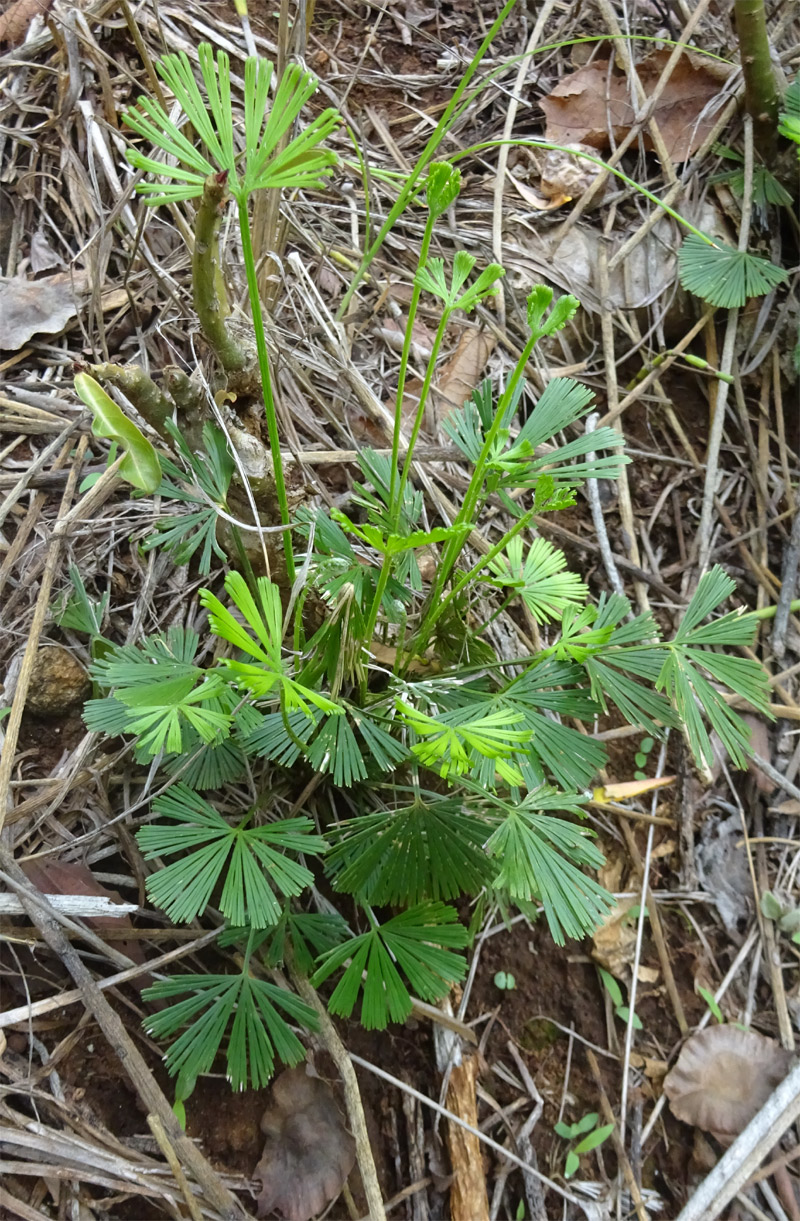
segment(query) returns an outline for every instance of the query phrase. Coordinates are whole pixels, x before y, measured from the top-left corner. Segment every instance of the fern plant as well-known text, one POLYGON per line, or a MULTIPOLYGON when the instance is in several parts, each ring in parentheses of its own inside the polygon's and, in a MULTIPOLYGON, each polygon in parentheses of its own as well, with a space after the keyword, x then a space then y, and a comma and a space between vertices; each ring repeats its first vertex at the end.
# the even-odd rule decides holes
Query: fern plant
MULTIPOLYGON (((245 564, 231 568, 215 535, 216 516, 225 510, 234 465, 221 433, 205 431, 206 460, 193 454, 174 425, 166 429, 182 467, 162 458, 162 494, 189 505, 188 513, 163 521, 146 545, 167 547, 175 563, 193 563, 207 580, 192 621, 131 645, 106 647, 91 669, 101 694, 85 707, 88 728, 131 738, 136 760, 175 779, 136 832, 142 854, 157 864, 147 881, 148 897, 176 922, 221 917, 237 969, 230 974, 180 975, 152 986, 148 995, 171 1003, 146 1022, 151 1034, 173 1041, 166 1058, 182 1099, 224 1046, 233 1086, 264 1084, 277 1057, 292 1064, 303 1052, 295 1028, 313 1026, 312 1010, 268 978, 269 971, 289 960, 319 987, 335 980, 328 1007, 373 1029, 409 1016, 415 995, 436 1003, 464 974, 469 934, 454 903, 461 900, 543 914, 556 943, 589 935, 613 903, 593 875, 604 859, 585 820, 586 790, 606 759, 604 745, 564 722, 615 712, 653 737, 681 729, 700 764, 712 761, 709 727, 715 729, 738 766, 746 762, 749 732, 720 693, 726 687, 768 715, 768 683, 759 665, 730 651, 753 642, 756 620, 733 612, 714 617, 735 586, 719 567, 704 575, 676 634, 666 640, 652 615, 634 615, 623 596, 601 597, 596 605, 558 547, 532 535, 533 517, 569 508, 586 479, 619 475, 621 437, 608 427, 587 435, 576 427, 591 406, 591 392, 569 377, 553 379, 537 399, 524 381, 535 344, 566 326, 580 303, 536 285, 527 298, 528 339, 504 387, 483 383, 445 426, 471 476, 455 519, 424 528, 422 497, 413 484, 413 460, 447 324, 493 294, 504 269, 493 264, 476 274, 473 256, 457 251, 450 269, 428 253, 436 220, 460 192, 459 171, 434 163, 425 182, 426 221, 398 374, 398 405, 408 370, 414 317, 425 293, 438 304, 440 319, 404 455, 398 406, 391 457, 364 449, 348 511, 308 506, 292 522, 280 497, 289 555, 303 556, 303 578, 286 591, 245 564), (225 787, 247 775, 260 793, 279 786, 293 794, 313 779, 332 799, 286 816, 263 799, 245 809, 226 806, 225 787), (502 660, 492 647, 492 622, 520 606, 540 626, 543 644, 531 655, 502 660), (485 554, 476 554, 469 541, 491 501, 505 508, 504 528, 485 554), (436 557, 433 579, 423 583, 417 559, 421 548, 436 557), (316 885, 323 878, 342 909, 333 913, 316 885)), ((306 76, 290 73, 264 119, 271 74, 252 60, 245 69, 245 147, 237 151, 231 131, 228 61, 205 50, 199 59, 208 97, 206 108, 184 57, 168 57, 163 74, 204 145, 202 153, 156 104, 143 102, 127 122, 179 162, 167 165, 136 151, 132 163, 169 181, 139 184, 149 202, 186 200, 203 192, 210 172, 225 173, 238 206, 257 334, 263 338, 249 274, 246 202, 250 190, 298 175, 316 183, 332 162, 317 146, 333 121, 323 116, 280 153, 278 140, 309 95, 306 76)), ((269 426, 277 472, 281 455, 269 426)))

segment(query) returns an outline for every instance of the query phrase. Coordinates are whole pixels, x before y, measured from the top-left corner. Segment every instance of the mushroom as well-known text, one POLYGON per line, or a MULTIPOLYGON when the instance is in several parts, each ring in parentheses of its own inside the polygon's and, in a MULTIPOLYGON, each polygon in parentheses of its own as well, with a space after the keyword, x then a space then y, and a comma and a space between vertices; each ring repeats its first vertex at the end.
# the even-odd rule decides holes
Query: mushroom
POLYGON ((765 1103, 788 1072, 793 1057, 773 1040, 752 1031, 745 1031, 733 1025, 719 1025, 699 1032, 690 1037, 684 1046, 676 1064, 664 1079, 664 1090, 673 1113, 678 1119, 712 1134, 724 1145, 730 1145, 765 1103))

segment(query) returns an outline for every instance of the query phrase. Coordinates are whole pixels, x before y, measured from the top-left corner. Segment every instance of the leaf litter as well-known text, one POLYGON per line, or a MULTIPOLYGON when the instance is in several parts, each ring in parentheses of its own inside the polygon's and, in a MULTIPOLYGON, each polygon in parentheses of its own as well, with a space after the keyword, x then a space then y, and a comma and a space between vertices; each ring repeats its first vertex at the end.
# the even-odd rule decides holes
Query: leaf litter
POLYGON ((261 1119, 261 1128, 266 1138, 263 1154, 254 1172, 254 1178, 261 1180, 261 1190, 257 1202, 258 1216, 263 1218, 276 1211, 288 1221, 308 1221, 338 1197, 355 1161, 355 1142, 345 1127, 331 1089, 322 1079, 309 1073, 303 1066, 283 1071, 272 1084, 270 1104, 261 1119))
MULTIPOLYGON (((621 141, 637 121, 637 111, 631 101, 631 86, 626 74, 618 68, 612 59, 599 59, 564 77, 540 103, 547 119, 545 139, 550 142, 569 145, 578 142, 604 150, 621 141)), ((731 66, 687 51, 681 58, 655 104, 653 114, 672 162, 683 163, 700 147, 716 121, 716 106, 721 84, 731 74, 731 66)), ((635 66, 646 97, 653 92, 671 53, 665 49, 652 52, 635 66)), ((652 149, 652 138, 646 131, 643 136, 646 147, 652 149)))
MULTIPOLYGON (((465 1012, 477 1019, 497 1006, 496 990, 482 989, 482 977, 512 967, 519 984, 516 991, 502 995, 501 1022, 485 1028, 486 1067, 475 1090, 480 1127, 489 1129, 499 1113, 516 1142, 533 1095, 519 1085, 518 1066, 507 1057, 502 1022, 523 1039, 531 1014, 541 1008, 572 1033, 560 1040, 555 1026, 547 1025, 545 1052, 525 1051, 525 1059, 545 1099, 544 1117, 530 1129, 539 1166, 548 1166, 553 1153, 551 1126, 558 1114, 557 1098, 561 1093, 586 1110, 599 1110, 596 1088, 582 1066, 582 1039, 589 1038, 605 1049, 608 1037, 597 1014, 602 1014, 602 995, 597 989, 595 969, 570 960, 568 971, 561 957, 550 954, 540 929, 517 925, 511 938, 501 933, 486 940, 478 965, 473 993, 464 1000, 465 1012)), ((706 380, 691 372, 677 379, 666 361, 657 383, 648 382, 648 390, 623 419, 629 444, 641 452, 631 473, 635 507, 634 533, 647 551, 646 574, 663 580, 678 597, 689 568, 676 550, 676 539, 683 530, 686 544, 692 545, 691 498, 702 492, 702 469, 692 458, 703 453, 705 441, 703 410, 711 393, 706 380), (686 478, 671 483, 677 471, 686 478)), ((142 799, 142 775, 117 751, 88 763, 85 746, 64 751, 58 741, 46 756, 42 741, 29 736, 20 751, 7 826, 19 854, 38 852, 43 845, 60 853, 88 850, 115 859, 113 867, 134 878, 141 863, 130 845, 120 847, 113 819, 130 803, 142 799)), ((456 24, 445 48, 426 44, 433 23, 418 19, 419 7, 410 5, 406 20, 417 28, 402 50, 415 70, 414 79, 400 80, 391 39, 382 27, 360 63, 362 24, 348 25, 348 12, 334 9, 343 24, 344 38, 314 29, 314 35, 328 47, 320 64, 326 85, 334 94, 350 88, 351 73, 356 81, 354 98, 361 90, 382 101, 397 153, 412 162, 427 137, 439 104, 463 67, 463 49, 475 32, 462 24, 466 6, 456 4, 446 18, 434 13, 437 33, 456 24)), ((43 169, 58 186, 45 205, 54 212, 74 258, 97 235, 104 244, 101 283, 119 285, 124 300, 132 286, 154 299, 165 300, 162 264, 166 266, 170 293, 187 271, 166 233, 149 225, 138 254, 133 256, 117 230, 105 220, 117 200, 90 179, 85 162, 74 152, 85 138, 77 106, 60 127, 7 138, 15 157, 4 183, 28 170, 29 140, 36 139, 43 169), (159 256, 158 277, 147 261, 148 241, 159 256), (63 210, 57 192, 63 192, 63 210)), ((187 606, 184 576, 152 554, 145 562, 132 542, 153 527, 148 503, 118 497, 102 517, 91 522, 71 540, 76 560, 89 577, 107 581, 112 594, 111 622, 123 637, 133 623, 169 623, 187 606)), ((602 347, 598 329, 570 332, 564 348, 547 354, 554 366, 580 364, 582 377, 611 396, 610 371, 619 365, 620 389, 650 363, 665 345, 647 329, 659 326, 675 286, 673 255, 678 237, 665 226, 645 260, 646 275, 638 276, 641 290, 630 291, 631 257, 626 256, 613 302, 616 349, 602 347)), ((300 449, 321 446, 334 450, 350 443, 349 429, 360 404, 343 390, 343 383, 357 384, 351 364, 331 362, 305 310, 306 304, 296 282, 286 274, 276 312, 280 344, 290 335, 281 356, 282 391, 287 395, 300 449)), ((16 406, 5 428, 16 448, 6 452, 7 475, 16 482, 49 441, 75 420, 78 411, 67 372, 78 351, 74 338, 57 328, 27 331, 17 348, 33 340, 37 353, 36 360, 6 369, 1 390, 16 406), (54 337, 52 343, 35 339, 36 335, 54 337), (38 401, 23 401, 33 393, 38 401)), ((725 504, 740 538, 734 564, 741 564, 748 605, 762 590, 765 605, 775 593, 763 566, 748 567, 754 526, 750 508, 764 487, 779 498, 782 480, 792 482, 797 472, 796 438, 782 423, 779 391, 769 379, 770 349, 766 347, 766 362, 755 367, 764 380, 742 378, 743 391, 756 402, 761 393, 770 401, 770 426, 781 432, 783 456, 770 453, 767 439, 743 419, 728 452, 730 484, 725 486, 725 504), (742 464, 740 448, 752 442, 753 462, 742 464)), ((590 239, 576 253, 552 240, 565 216, 537 218, 540 249, 525 241, 528 219, 513 184, 506 189, 500 237, 509 274, 522 286, 544 277, 572 290, 579 279, 585 306, 601 300, 597 271, 600 264, 600 224, 610 217, 607 207, 585 218, 590 239)), ((674 916, 671 900, 697 920, 699 912, 714 987, 722 980, 739 947, 713 913, 714 886, 710 883, 696 894, 682 894, 672 876, 678 862, 671 856, 657 857, 657 850, 668 841, 661 840, 649 859, 658 865, 657 891, 670 954, 690 1024, 697 1022, 705 1012, 681 973, 681 961, 700 940, 694 939, 683 916, 674 916)), ((32 534, 24 556, 4 561, 3 577, 12 574, 11 596, 0 607, 9 643, 28 635, 41 572, 39 542, 51 530, 58 511, 51 490, 62 491, 67 471, 49 459, 40 478, 50 480, 42 494, 38 481, 29 483, 32 534)), ((93 91, 90 104, 114 114, 114 95, 128 99, 129 80, 108 60, 106 38, 131 78, 141 71, 141 63, 117 31, 106 30, 88 9, 81 27, 89 52, 81 64, 93 91), (107 65, 111 81, 103 81, 100 65, 107 65)), ((352 249, 350 215, 342 222, 336 210, 315 199, 292 201, 296 239, 309 263, 325 273, 331 296, 341 283, 341 263, 319 252, 352 249)), ((660 998, 641 1003, 644 1032, 636 1036, 637 1048, 630 1060, 635 1069, 644 1063, 646 1080, 637 1082, 636 1102, 628 1107, 643 1105, 645 1121, 652 1116, 659 1092, 647 1083, 678 1039, 680 1031, 668 1005, 660 998)), ((433 1140, 434 1129, 422 1107, 418 1127, 406 1123, 398 1104, 402 1083, 372 1095, 374 1112, 387 1118, 382 1138, 400 1168, 395 1185, 398 1191, 417 1184, 407 1177, 406 1150, 413 1147, 420 1152, 420 1164, 425 1168, 425 1142, 433 1140)), ((687 100, 683 109, 673 97, 670 114, 659 104, 655 113, 673 160, 682 165, 681 152, 696 148, 707 90, 706 60, 701 58, 698 79, 676 75, 687 100), (678 115, 686 133, 681 144, 678 115)), ((26 122, 38 121, 57 110, 57 98, 46 91, 70 58, 69 40, 42 43, 34 62, 46 70, 31 78, 25 65, 7 68, 33 108, 22 112, 26 122)), ((487 169, 477 160, 470 164, 471 175, 469 207, 458 206, 458 241, 483 252, 490 248, 492 237, 487 219, 491 188, 489 160, 487 169)), ((196 13, 164 4, 157 15, 148 3, 136 10, 142 36, 153 57, 161 49, 164 29, 171 45, 191 47, 196 40, 196 13)), ((631 130, 631 114, 624 110, 632 85, 609 60, 604 80, 595 80, 587 99, 595 108, 586 125, 610 146, 605 102, 608 78, 626 82, 624 91, 614 84, 613 137, 631 130)), ((517 64, 499 75, 496 94, 491 89, 470 108, 456 134, 464 146, 472 143, 475 123, 499 137, 517 64)), ((731 1011, 742 1015, 747 1005, 748 972, 754 981, 756 1019, 773 1023, 775 1005, 766 976, 759 976, 752 957, 744 956, 726 990, 731 1011)), ((163 342, 182 355, 190 355, 186 331, 186 301, 182 297, 176 316, 166 315, 158 333, 136 335, 156 369, 163 360, 163 342)), ((593 527, 579 505, 564 527, 594 590, 604 589, 593 527)), ((395 339, 374 333, 360 341, 355 354, 358 374, 369 382, 369 389, 385 403, 391 389, 381 374, 385 350, 395 339)), ((675 1120, 666 1116, 673 1155, 664 1149, 658 1124, 644 1141, 644 1155, 668 1170, 679 1195, 685 1187, 685 1143, 675 1137, 675 1120)), ((425 1078, 426 1043, 419 1030, 410 1027, 398 1032, 405 1053, 387 1060, 400 1079, 412 1063, 416 1085, 435 1096, 432 1074, 425 1078)), ((97 1195, 102 1205, 102 1189, 92 1185, 103 1163, 108 1134, 85 1120, 79 1134, 91 1151, 76 1169, 76 1180, 85 1172, 84 1195, 97 1195)), ((502 1156, 484 1152, 490 1177, 499 1190, 494 1215, 511 1215, 521 1195, 522 1176, 515 1171, 501 1182, 502 1156)), ((414 233, 397 226, 390 260, 374 269, 387 280, 407 278, 413 263, 414 233)), ((39 1072, 37 1105, 47 1110, 52 1150, 65 1151, 70 1111, 46 1100, 47 1075, 39 1072)), ((615 196, 616 219, 610 236, 613 244, 635 238, 652 219, 645 204, 641 213, 615 196)), ((718 13, 702 21, 697 34, 701 44, 731 50, 730 31, 718 13)), ((58 1006, 51 1010, 55 1033, 39 1028, 37 1036, 51 1050, 67 1025, 72 1038, 77 1010, 58 1006)), ((782 872, 790 891, 794 885, 793 853, 776 844, 765 847, 770 874, 782 872)), ((779 572, 780 527, 768 520, 758 537, 764 558, 779 572)), ((508 312, 509 322, 492 357, 499 369, 508 345, 518 341, 522 330, 512 302, 508 312)), ((26 233, 40 232, 44 201, 34 195, 21 194, 26 233)), ((213 40, 222 46, 237 42, 238 33, 229 20, 205 9, 203 19, 214 24, 213 40)), ((529 29, 510 25, 508 38, 497 50, 497 56, 511 60, 524 49, 529 29)), ((592 1185, 613 1203, 598 1205, 597 1216, 614 1209, 614 1196, 620 1196, 610 1156, 605 1163, 607 1178, 592 1185)), ((442 473, 434 464, 427 492, 434 506, 441 491, 453 496, 452 464, 442 473)), ((511 657, 520 655, 519 625, 505 618, 498 625, 498 637, 511 657)), ((389 172, 396 170, 394 155, 377 140, 365 150, 368 161, 389 172)), ((614 550, 622 558, 628 556, 626 535, 613 510, 605 519, 614 550)), ((709 819, 705 796, 691 808, 689 832, 682 849, 690 853, 697 825, 709 819)), ((639 74, 648 97, 665 60, 646 55, 639 74)), ((157 1215, 174 1215, 175 1194, 153 1203, 144 1193, 138 1201, 139 1215, 158 1209, 157 1215)), ((783 801, 771 831, 794 834, 794 807, 783 801)), ((652 161, 631 153, 624 168, 644 182, 652 172, 652 161)), ((609 1058, 607 1082, 613 1082, 612 1104, 617 1110, 624 1067, 609 1058)), ((433 1194, 436 1183, 421 1188, 409 1205, 442 1207, 442 1201, 433 1194)), ((575 34, 572 12, 544 32, 547 39, 575 34)), ((58 1066, 67 1090, 92 1086, 90 1079, 71 1079, 68 1054, 58 1066)), ((663 1188, 657 1201, 664 1215, 677 1215, 683 1202, 663 1188)), ((796 718, 796 685, 792 673, 780 679, 790 714, 796 718)), ((147 1162, 148 1183, 168 1183, 177 1192, 162 1163, 147 1162)), ((800 34, 788 20, 781 29, 781 54, 797 45, 800 34)), ((119 1176, 121 1193, 135 1184, 146 1192, 143 1173, 136 1177, 133 1166, 119 1176)), ((211 1110, 202 1133, 205 1147, 213 1149, 218 1115, 211 1110)), ((7 1124, 26 1137, 31 1116, 13 1111, 7 1124)), ((601 827, 610 839, 619 836, 621 823, 604 810, 601 827)), ((659 959, 646 931, 642 957, 648 970, 659 959)), ((22 1079, 30 1072, 28 1039, 17 1030, 12 1037, 23 1042, 22 1079)), ((648 36, 660 31, 650 6, 642 6, 648 36)), ((680 338, 688 332, 695 318, 669 318, 680 338)), ((629 806, 635 817, 646 817, 650 803, 635 797, 629 806)), ((752 348, 739 350, 743 368, 758 358, 758 340, 752 348)), ((203 1118, 201 1099, 208 1097, 208 1082, 197 1082, 198 1124, 203 1118)), ((576 180, 572 190, 562 182, 561 193, 579 200, 584 185, 576 180)), ((745 874, 737 880, 745 911, 750 878, 745 874)), ((771 321, 761 319, 761 344, 774 337, 771 321)), ((652 825, 634 825, 640 850, 652 825)), ((719 520, 720 547, 730 544, 729 527, 719 520)), ((659 812, 675 819, 679 813, 667 797, 659 812)), ((22 1175, 7 1188, 23 1200, 22 1175)), ((13 279, 19 267, 5 264, 8 246, 3 246, 4 271, 13 279)), ((237 1183, 244 1192, 255 1153, 237 1183)), ((791 751, 775 762, 789 775, 791 751)), ((67 1211, 73 1201, 63 1191, 57 1207, 67 1211)), ((567 111, 555 110, 571 122, 569 94, 561 100, 567 111)), ((232 1169, 236 1154, 230 1150, 219 1161, 232 1169)), ((634 873, 623 884, 634 891, 641 885, 634 873)), ((370 439, 378 447, 386 441, 377 427, 370 439)), ((25 1182, 36 1183, 45 1199, 46 1181, 29 1177, 25 1182)), ((92 343, 102 340, 102 319, 92 333, 92 343)), ((108 971, 94 961, 90 967, 100 979, 108 971)), ((258 32, 274 38, 275 28, 260 24, 258 32)), ((19 527, 12 518, 2 545, 19 527)), ((631 772, 617 767, 614 773, 622 783, 631 772)), ((6 1058, 5 1069, 17 1071, 20 1062, 6 1058)), ((791 964, 784 968, 788 983, 796 981, 791 964)), ((733 122, 726 138, 736 141, 738 130, 733 122)), ((380 1060, 385 1045, 376 1044, 373 1059, 380 1060)), ((737 812, 736 841, 742 838, 741 820, 737 812)), ((689 193, 698 187, 697 177, 687 180, 689 193)), ((566 220, 568 230, 585 232, 573 221, 566 220)), ((580 1216, 580 1211, 567 1204, 568 1216, 580 1216)), ((63 38, 58 26, 46 38, 63 38)), ((361 1078, 362 1093, 369 1097, 368 1082, 361 1078)), ((147 947, 147 957, 158 951, 155 942, 147 947)), ((556 71, 567 60, 553 59, 556 71)), ((50 624, 45 631, 61 640, 50 624)), ((712 362, 714 352, 700 347, 712 362)), ((296 1199, 285 1201, 290 1209, 298 1204, 296 1199)), ((317 485, 328 492, 323 476, 317 485)), ((643 234, 633 253, 647 240, 643 234)), ((482 375, 478 369, 464 380, 482 375)), ((491 326, 479 334, 493 334, 491 326)), ((445 1192, 446 1179, 437 1184, 445 1192)), ((656 826, 656 841, 663 832, 656 826)), ((582 726, 591 735, 592 725, 582 726)))

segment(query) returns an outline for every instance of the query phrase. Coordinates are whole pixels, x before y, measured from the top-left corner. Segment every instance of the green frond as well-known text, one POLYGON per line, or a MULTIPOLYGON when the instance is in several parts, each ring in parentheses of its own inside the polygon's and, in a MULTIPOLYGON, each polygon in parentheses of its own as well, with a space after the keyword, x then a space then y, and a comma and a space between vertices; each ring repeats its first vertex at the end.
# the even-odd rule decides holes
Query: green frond
POLYGON ((307 750, 307 758, 315 771, 323 774, 330 773, 336 786, 349 788, 358 781, 366 779, 368 774, 361 751, 347 715, 327 716, 322 722, 307 750))
POLYGON ((795 143, 798 147, 798 157, 800 157, 800 72, 786 90, 783 101, 783 109, 780 116, 780 121, 778 129, 781 135, 795 143))
MULTIPOLYGON (((607 751, 604 745, 585 734, 548 717, 541 713, 530 710, 526 714, 526 723, 531 727, 532 737, 526 751, 530 764, 536 757, 561 787, 567 791, 586 788, 607 763, 607 751)), ((536 787, 546 779, 538 768, 531 773, 529 787, 536 787)))
POLYGON ((468 809, 460 799, 432 795, 427 801, 420 798, 409 806, 363 815, 334 826, 329 833, 334 845, 325 863, 338 890, 363 895, 367 902, 382 905, 416 904, 426 900, 454 899, 461 895, 478 893, 488 879, 489 868, 483 847, 487 834, 487 823, 468 809))
POLYGON ((234 1089, 264 1088, 272 1074, 276 1056, 286 1064, 296 1064, 306 1055, 303 1046, 288 1024, 286 1018, 310 1030, 318 1029, 317 1016, 312 1009, 292 993, 254 977, 245 970, 239 975, 184 975, 160 981, 144 990, 145 999, 162 1001, 189 994, 185 999, 165 1008, 145 1021, 146 1030, 153 1038, 170 1039, 183 1029, 167 1051, 165 1061, 170 1074, 196 1077, 210 1070, 228 1029, 227 1076, 234 1089))
POLYGON ((550 811, 559 811, 581 817, 580 806, 585 799, 577 794, 560 793, 552 789, 543 788, 529 794, 517 807, 497 803, 495 816, 502 819, 487 844, 487 852, 501 864, 493 884, 509 893, 512 899, 527 902, 538 899, 542 904, 555 944, 563 944, 565 936, 580 939, 594 931, 615 900, 594 879, 583 872, 585 866, 595 871, 605 860, 591 840, 591 832, 577 824, 555 816, 550 811))
POLYGON ((363 988, 361 1022, 365 1029, 384 1029, 389 1021, 403 1022, 412 1011, 411 997, 401 975, 402 970, 416 994, 428 1001, 441 1000, 453 983, 463 979, 466 971, 464 960, 450 951, 468 945, 468 932, 458 923, 455 910, 441 903, 418 904, 379 926, 372 917, 370 931, 349 940, 325 955, 311 982, 316 987, 346 963, 345 970, 328 1003, 331 1013, 349 1018, 363 988))
POLYGON ((565 571, 567 563, 564 553, 542 537, 533 540, 523 560, 523 539, 518 535, 508 543, 505 552, 490 563, 488 581, 509 591, 514 590, 522 599, 537 623, 546 623, 560 616, 567 604, 582 605, 588 597, 588 587, 577 575, 565 571))
MULTIPOLYGON (((315 913, 293 912, 287 903, 279 923, 267 935, 269 941, 265 957, 267 965, 273 967, 283 965, 289 945, 297 969, 307 976, 312 974, 316 959, 339 945, 352 935, 345 920, 337 913, 315 913)), ((246 934, 248 930, 238 930, 246 934)))
POLYGON ((683 287, 714 306, 729 309, 743 306, 749 298, 763 296, 788 280, 786 272, 766 259, 718 242, 711 243, 693 234, 689 234, 681 247, 678 258, 679 277, 683 287))
POLYGON ((299 709, 312 719, 312 705, 323 712, 337 714, 341 712, 340 706, 320 693, 293 680, 282 657, 282 609, 279 588, 266 577, 257 577, 255 597, 240 573, 234 571, 225 576, 225 590, 246 622, 241 624, 209 589, 200 590, 200 602, 208 611, 211 630, 253 659, 256 664, 226 658, 219 664, 232 676, 233 681, 260 699, 279 693, 289 713, 299 709), (247 630, 249 625, 252 635, 247 630))
MULTIPOLYGON (((551 379, 518 434, 515 445, 525 442, 533 449, 539 445, 553 440, 561 431, 585 416, 595 396, 589 388, 569 377, 557 377, 551 379)), ((599 448, 595 442, 594 448, 599 448)))
POLYGON ((203 429, 204 453, 195 455, 190 449, 182 435, 171 420, 166 420, 165 426, 186 469, 182 470, 168 458, 159 455, 163 476, 158 493, 164 500, 174 500, 195 506, 191 512, 158 519, 154 531, 142 544, 144 551, 159 547, 172 552, 176 564, 187 564, 200 549, 198 569, 201 575, 207 576, 211 569, 212 555, 224 563, 228 557, 216 539, 218 508, 227 510, 227 496, 235 465, 229 453, 225 436, 216 426, 206 422, 203 429), (181 487, 180 482, 187 482, 189 487, 181 487), (200 495, 194 488, 198 488, 204 495, 200 495))
MULTIPOLYGON (((521 715, 507 709, 499 709, 486 714, 481 710, 460 709, 437 718, 427 715, 398 699, 397 708, 401 719, 417 738, 411 745, 412 752, 423 765, 436 771, 443 777, 462 774, 471 769, 471 751, 494 761, 496 769, 503 775, 505 761, 530 738, 530 730, 510 727, 523 721, 521 715)), ((514 769, 508 775, 508 783, 518 783, 518 772, 514 769)))
POLYGON ((52 612, 54 620, 61 626, 93 636, 101 636, 102 626, 108 606, 110 594, 105 591, 97 602, 91 601, 79 570, 74 564, 69 567, 69 575, 73 588, 72 594, 62 600, 60 606, 52 612))
MULTIPOLYGON (((640 726, 657 736, 661 735, 665 726, 678 727, 678 722, 675 713, 669 701, 648 686, 637 681, 621 669, 630 659, 618 653, 608 657, 600 656, 587 657, 585 664, 592 694, 597 703, 607 712, 609 702, 617 707, 628 724, 640 726)), ((658 660, 663 666, 663 652, 658 660)))
POLYGON ((279 920, 281 909, 271 886, 285 896, 298 895, 314 881, 309 870, 287 856, 287 852, 312 854, 326 851, 325 840, 310 833, 314 824, 306 817, 286 819, 260 826, 248 826, 249 815, 233 827, 207 801, 180 782, 154 802, 153 810, 173 820, 166 824, 147 823, 136 834, 145 860, 181 853, 181 858, 147 878, 148 895, 176 922, 188 922, 203 912, 224 872, 224 883, 218 908, 235 925, 249 924, 254 928, 268 927, 279 920))
POLYGON ((319 148, 338 123, 338 112, 329 108, 281 147, 318 85, 315 77, 298 64, 287 65, 270 106, 268 102, 273 66, 261 58, 247 58, 245 65, 244 115, 244 158, 241 166, 234 137, 238 124, 233 115, 229 55, 221 49, 215 55, 208 42, 198 45, 198 57, 205 97, 197 84, 191 63, 185 52, 167 54, 157 67, 207 151, 207 156, 195 147, 159 103, 141 96, 135 109, 126 110, 122 116, 127 125, 179 164, 157 161, 132 148, 126 155, 133 166, 169 180, 167 185, 144 182, 136 187, 150 205, 200 196, 207 176, 223 173, 234 198, 244 199, 254 190, 273 188, 317 188, 323 186, 338 160, 334 151, 319 148))
POLYGON ((246 773, 247 757, 244 751, 230 739, 204 744, 198 739, 192 740, 191 731, 188 731, 183 753, 164 759, 164 771, 171 776, 178 776, 190 789, 205 790, 217 789, 240 780, 246 773))

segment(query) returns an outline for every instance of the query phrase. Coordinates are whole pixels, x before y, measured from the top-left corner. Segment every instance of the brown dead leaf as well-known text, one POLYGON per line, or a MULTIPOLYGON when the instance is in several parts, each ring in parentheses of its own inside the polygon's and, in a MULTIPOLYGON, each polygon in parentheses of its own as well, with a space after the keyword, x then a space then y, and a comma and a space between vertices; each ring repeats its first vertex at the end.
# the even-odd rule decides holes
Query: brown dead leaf
POLYGON ((12 351, 19 349, 35 334, 58 334, 77 312, 79 305, 78 295, 84 291, 87 281, 85 273, 62 272, 34 281, 27 281, 15 278, 0 281, 0 348, 12 351))
POLYGON ((429 432, 435 435, 452 410, 462 407, 465 401, 470 398, 480 380, 487 361, 497 342, 492 334, 476 327, 468 327, 463 331, 455 351, 443 368, 438 380, 436 389, 431 395, 426 423, 429 432))
POLYGON ((33 18, 38 14, 45 15, 49 10, 52 0, 15 0, 0 16, 0 44, 7 43, 12 47, 20 45, 24 41, 33 18))
POLYGON ((30 246, 30 262, 32 271, 36 274, 56 267, 63 268, 65 265, 63 260, 52 247, 42 231, 39 230, 32 235, 30 246))
MULTIPOLYGON (((602 171, 598 164, 578 155, 583 152, 595 156, 596 150, 587 145, 575 144, 566 149, 551 149, 543 157, 541 173, 541 190, 551 201, 578 198, 584 194, 602 171)), ((596 198, 595 203, 601 202, 604 193, 601 189, 596 198)))
POLYGON ((512 184, 529 207, 537 211, 549 211, 564 205, 571 200, 572 196, 555 192, 552 197, 544 197, 540 195, 524 181, 512 174, 508 176, 512 184))
POLYGON ((273 1083, 271 1104, 262 1116, 261 1127, 267 1138, 263 1155, 253 1174, 262 1181, 262 1189, 257 1202, 257 1216, 262 1217, 276 1211, 289 1221, 307 1221, 339 1195, 355 1160, 355 1144, 351 1135, 345 1129, 331 1090, 320 1078, 309 1076, 303 1066, 282 1072, 273 1083))
MULTIPOLYGON (((617 143, 627 135, 635 121, 627 77, 606 59, 595 61, 564 78, 540 104, 547 117, 546 141, 561 144, 584 143, 603 150, 610 147, 610 133, 617 143)), ((683 162, 698 149, 713 126, 715 116, 708 105, 718 96, 720 84, 719 64, 713 68, 702 57, 683 54, 655 107, 654 115, 667 151, 675 163, 683 162)), ((668 58, 668 50, 654 51, 636 66, 646 97, 653 91, 668 58)), ((652 141, 645 129, 643 135, 646 147, 652 148, 652 141)))
POLYGON ((788 1072, 792 1057, 776 1042, 753 1031, 745 1031, 733 1025, 718 1025, 696 1033, 685 1044, 677 1062, 664 1081, 664 1090, 673 1113, 678 1119, 712 1133, 724 1144, 730 1144, 761 1108, 788 1072))
POLYGON ((592 936, 593 941, 592 958, 616 978, 624 979, 635 957, 636 933, 636 924, 628 916, 629 910, 638 902, 630 898, 614 906, 592 936))
MULTIPOLYGON (((49 857, 41 859, 33 858, 22 862, 21 867, 31 884, 43 894, 99 896, 107 898, 113 902, 123 902, 119 892, 109 890, 100 883, 86 865, 78 862, 65 862, 49 857)), ((119 916, 102 915, 85 918, 85 924, 99 931, 133 928, 130 917, 126 913, 119 916)), ((140 964, 146 962, 141 943, 136 940, 114 941, 115 946, 133 961, 140 964)), ((139 990, 153 980, 149 977, 132 982, 139 990)))

